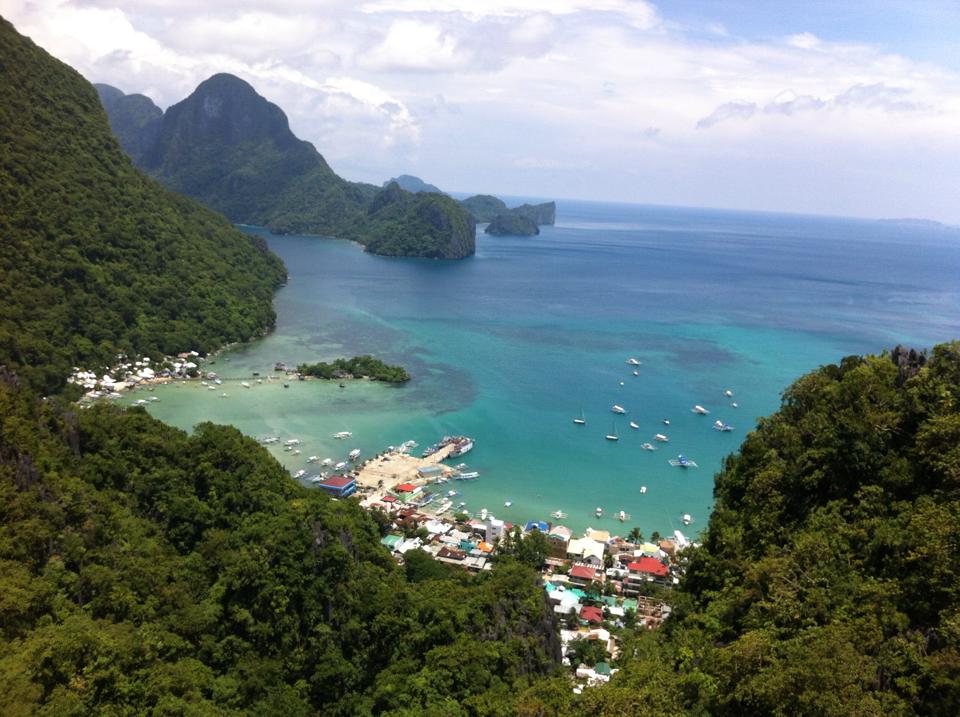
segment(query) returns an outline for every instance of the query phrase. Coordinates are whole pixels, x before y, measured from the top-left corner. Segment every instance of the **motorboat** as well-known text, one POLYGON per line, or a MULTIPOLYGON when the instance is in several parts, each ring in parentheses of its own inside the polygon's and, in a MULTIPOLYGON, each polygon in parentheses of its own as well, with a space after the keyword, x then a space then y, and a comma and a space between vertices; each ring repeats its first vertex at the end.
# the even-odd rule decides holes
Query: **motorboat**
POLYGON ((595 515, 598 519, 599 518, 603 516, 603 510, 601 507, 597 507, 595 511, 595 515))
POLYGON ((618 405, 614 404, 611 408, 611 411, 617 414, 623 414, 627 413, 626 409, 618 405))
POLYGON ((451 497, 455 497, 458 494, 456 490, 450 490, 447 492, 447 496, 453 498, 451 497))
POLYGON ((551 513, 552 517, 558 520, 565 519, 567 516, 568 518, 567 514, 560 510, 558 510, 551 513))
POLYGON ((671 459, 668 461, 670 465, 674 467, 689 468, 698 468, 697 464, 682 454, 679 454, 676 459, 671 459))
POLYGON ((714 430, 722 432, 729 432, 735 429, 732 425, 726 424, 719 420, 717 420, 713 425, 714 430))
POLYGON ((639 491, 641 494, 645 494, 647 491, 647 486, 641 486, 639 491))
POLYGON ((622 510, 620 510, 618 514, 618 518, 620 522, 625 522, 628 518, 627 514, 622 510))
POLYGON ((641 362, 635 358, 631 357, 626 360, 626 363, 629 365, 637 366, 641 365, 641 362))
POLYGON ((659 442, 669 442, 669 438, 664 434, 663 434, 657 433, 659 434, 655 434, 654 439, 659 442))
POLYGON ((733 402, 729 405, 734 408, 738 408, 739 407, 737 402, 733 402))
POLYGON ((670 424, 670 420, 668 419, 663 419, 662 422, 665 425, 669 426, 670 424))
POLYGON ((334 463, 333 459, 329 458, 325 458, 321 463, 321 465, 327 467, 333 465, 334 463))
POLYGON ((640 445, 643 450, 652 451, 656 450, 655 446, 648 442, 646 442, 640 445))
POLYGON ((509 501, 509 500, 504 503, 504 507, 507 508, 511 507, 512 505, 512 501, 509 501))
POLYGON ((711 412, 700 405, 696 405, 690 410, 694 413, 702 415, 707 415, 711 412))
POLYGON ((307 457, 307 462, 310 463, 314 463, 319 461, 320 460, 318 456, 315 455, 307 457))
POLYGON ((727 389, 728 390, 724 390, 723 395, 727 397, 733 397, 734 394, 733 393, 731 390, 727 389))
POLYGON ((342 440, 353 436, 352 432, 346 431, 342 431, 335 433, 331 436, 335 439, 342 440))
POLYGON ((693 517, 689 514, 683 514, 682 519, 683 524, 686 525, 690 525, 693 521, 693 517))
POLYGON ((622 381, 620 381, 619 384, 620 386, 624 386, 626 384, 622 381))
POLYGON ((248 389, 251 387, 249 383, 250 382, 242 381, 240 385, 245 388, 249 388, 248 389))
POLYGON ((301 454, 301 450, 299 449, 295 449, 292 451, 292 455, 299 455, 301 454))
POLYGON ((640 376, 640 375, 639 371, 635 370, 632 373, 633 376, 640 376))
POLYGON ((616 431, 615 425, 613 425, 611 429, 611 433, 610 433, 605 436, 606 440, 613 441, 619 441, 619 436, 616 431))
POLYGON ((295 439, 290 439, 284 442, 284 446, 291 447, 299 445, 302 442, 298 439, 294 438, 295 439))
POLYGON ((334 467, 334 470, 340 471, 348 467, 349 465, 348 463, 344 461, 345 462, 341 462, 337 463, 334 467))
POLYGON ((632 429, 639 429, 639 425, 635 422, 630 420, 629 425, 632 429))
POLYGON ((293 477, 297 479, 301 478, 306 475, 306 471, 305 469, 301 469, 295 472, 293 477))
POLYGON ((478 515, 479 515, 480 520, 485 521, 487 518, 489 514, 486 508, 482 508, 479 513, 478 515))
POLYGON ((585 425, 586 423, 585 416, 581 407, 580 416, 577 418, 573 418, 573 422, 578 425, 585 425))
POLYGON ((349 460, 354 461, 358 459, 361 453, 361 449, 354 449, 349 452, 348 457, 349 460))

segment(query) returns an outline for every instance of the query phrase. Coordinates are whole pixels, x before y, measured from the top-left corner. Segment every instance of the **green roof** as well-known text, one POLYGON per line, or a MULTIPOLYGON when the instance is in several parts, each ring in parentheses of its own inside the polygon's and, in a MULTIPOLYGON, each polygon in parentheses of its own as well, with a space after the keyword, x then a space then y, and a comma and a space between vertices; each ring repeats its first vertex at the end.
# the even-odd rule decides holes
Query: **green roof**
POLYGON ((387 547, 392 550, 400 543, 404 540, 403 536, 397 535, 387 535, 380 540, 381 544, 387 547))
POLYGON ((636 612, 638 605, 638 600, 631 598, 624 598, 622 606, 625 610, 632 610, 636 612))
POLYGON ((594 669, 597 674, 606 675, 611 675, 611 669, 608 663, 604 662, 599 662, 595 665, 594 669))
POLYGON ((614 596, 602 596, 598 599, 605 604, 612 607, 617 605, 617 598, 614 596))
POLYGON ((586 592, 578 588, 571 588, 566 591, 576 596, 581 599, 585 598, 589 595, 586 592))

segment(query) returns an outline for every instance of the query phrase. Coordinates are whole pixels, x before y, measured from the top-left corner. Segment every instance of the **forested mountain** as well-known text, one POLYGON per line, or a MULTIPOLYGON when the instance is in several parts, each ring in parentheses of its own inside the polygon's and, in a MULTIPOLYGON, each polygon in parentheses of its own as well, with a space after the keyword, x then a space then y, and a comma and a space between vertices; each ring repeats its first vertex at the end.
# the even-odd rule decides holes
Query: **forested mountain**
POLYGON ((383 183, 384 188, 395 181, 400 187, 406 191, 414 193, 424 192, 431 193, 443 193, 440 189, 434 185, 426 182, 420 178, 412 175, 402 174, 397 177, 389 179, 383 183))
POLYGON ((137 162, 141 161, 145 152, 155 141, 160 128, 163 112, 150 98, 140 94, 125 95, 121 90, 106 84, 95 84, 94 86, 107 113, 110 123, 111 129, 125 151, 137 162))
POLYGON ((0 20, 0 126, 4 139, 0 153, 0 363, 12 368, 33 387, 45 392, 57 389, 76 365, 98 369, 113 362, 118 351, 150 355, 192 349, 207 351, 261 334, 273 324, 272 292, 285 278, 284 267, 260 240, 241 234, 219 215, 165 189, 135 169, 114 138, 94 88, 77 73, 18 34, 9 23, 0 20))
MULTIPOLYGON (((407 194, 401 200, 391 196, 391 205, 405 208, 382 217, 372 207, 381 190, 370 184, 349 182, 337 176, 311 143, 296 139, 282 110, 259 95, 250 84, 230 74, 217 74, 201 83, 188 98, 170 107, 156 124, 143 124, 143 134, 126 135, 125 145, 137 164, 171 189, 182 192, 225 214, 231 221, 266 226, 276 233, 303 233, 333 236, 358 241, 373 253, 438 258, 460 258, 474 253, 475 227, 468 214, 450 197, 407 194)), ((108 91, 104 104, 114 127, 126 128, 137 125, 136 106, 116 100, 108 91)))

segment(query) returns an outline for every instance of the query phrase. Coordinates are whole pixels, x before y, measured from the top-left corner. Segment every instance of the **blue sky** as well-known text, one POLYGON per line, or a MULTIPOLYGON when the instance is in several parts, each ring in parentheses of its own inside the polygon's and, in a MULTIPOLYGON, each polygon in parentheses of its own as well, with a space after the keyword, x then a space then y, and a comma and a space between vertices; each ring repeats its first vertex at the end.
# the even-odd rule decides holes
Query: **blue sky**
POLYGON ((960 2, 824 1, 797 2, 593 0, 142 0, 0 0, 0 11, 23 32, 91 79, 149 95, 163 108, 183 98, 208 75, 223 71, 240 75, 287 112, 297 135, 314 143, 337 171, 347 178, 375 182, 400 173, 413 173, 448 190, 876 217, 925 217, 960 224, 955 187, 960 185, 960 2))

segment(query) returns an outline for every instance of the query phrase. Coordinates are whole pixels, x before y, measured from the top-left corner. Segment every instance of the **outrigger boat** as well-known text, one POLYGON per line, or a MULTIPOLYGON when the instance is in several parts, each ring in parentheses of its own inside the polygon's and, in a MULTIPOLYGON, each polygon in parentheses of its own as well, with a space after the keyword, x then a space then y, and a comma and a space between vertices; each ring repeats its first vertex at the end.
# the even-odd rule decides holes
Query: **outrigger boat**
POLYGON ((677 458, 668 461, 671 466, 685 468, 696 468, 698 467, 697 463, 689 459, 681 453, 677 458))

